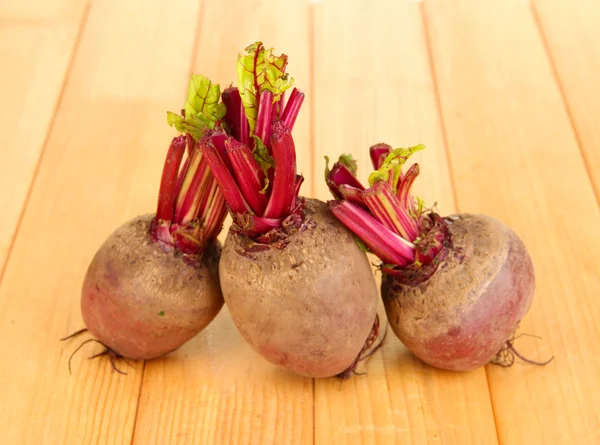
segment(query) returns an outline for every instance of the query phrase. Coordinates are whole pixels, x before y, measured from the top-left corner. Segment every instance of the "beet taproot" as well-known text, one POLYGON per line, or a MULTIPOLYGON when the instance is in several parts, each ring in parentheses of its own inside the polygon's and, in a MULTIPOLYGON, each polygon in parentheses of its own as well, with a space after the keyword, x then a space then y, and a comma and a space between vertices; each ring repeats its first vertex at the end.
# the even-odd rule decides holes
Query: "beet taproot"
POLYGON ((386 144, 375 144, 369 152, 375 170, 369 177, 369 188, 365 188, 356 178, 356 163, 349 155, 342 155, 331 170, 326 169, 326 181, 335 199, 329 203, 330 210, 382 261, 381 268, 383 274, 381 292, 389 322, 394 332, 413 354, 432 366, 452 370, 471 370, 489 363, 511 366, 516 356, 529 363, 543 365, 550 362, 538 362, 525 358, 515 349, 513 342, 518 325, 531 306, 535 287, 535 280, 533 264, 525 246, 516 233, 500 221, 484 215, 462 214, 443 218, 431 209, 426 208, 422 200, 411 196, 410 190, 420 170, 418 163, 403 171, 402 167, 412 154, 423 149, 423 145, 394 149, 386 144))
POLYGON ((398 337, 414 355, 432 366, 452 370, 468 370, 475 369, 490 362, 516 330, 520 322, 531 306, 535 287, 534 267, 526 248, 514 231, 496 219, 483 215, 462 214, 446 218, 452 242, 452 246, 434 274, 422 283, 414 285, 400 283, 394 275, 383 274, 381 292, 390 325, 398 337))
POLYGON ((302 375, 313 377, 335 376, 350 367, 359 354, 374 324, 378 299, 376 284, 366 256, 358 247, 353 236, 328 210, 326 204, 316 200, 306 199, 306 219, 301 229, 287 239, 285 247, 257 244, 243 234, 230 231, 224 244, 219 271, 224 299, 237 328, 252 347, 269 361, 302 375))
POLYGON ((223 300, 219 285, 218 266, 221 248, 217 240, 204 252, 201 261, 191 261, 164 249, 149 236, 149 230, 154 215, 146 215, 132 219, 121 226, 107 238, 94 257, 84 279, 81 302, 83 320, 90 333, 107 347, 122 356, 134 359, 150 359, 164 355, 176 349, 196 335, 217 315, 223 304, 223 300))

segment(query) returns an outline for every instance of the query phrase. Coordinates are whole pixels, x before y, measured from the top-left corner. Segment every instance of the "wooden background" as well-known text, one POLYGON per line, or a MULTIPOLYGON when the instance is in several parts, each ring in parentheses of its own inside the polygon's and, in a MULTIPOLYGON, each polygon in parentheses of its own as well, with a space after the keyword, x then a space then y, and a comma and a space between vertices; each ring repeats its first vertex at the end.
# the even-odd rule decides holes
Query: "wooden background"
POLYGON ((600 444, 600 209, 600 3, 596 0, 433 0, 419 1, 261 0, 0 0, 0 354, 0 444, 350 444, 435 443, 482 444, 600 444), (368 146, 381 140, 400 147, 424 142, 418 190, 429 204, 437 201, 440 212, 464 211, 489 213, 514 227, 530 250, 537 270, 537 296, 521 330, 543 338, 520 338, 518 347, 531 358, 557 357, 545 369, 519 363, 509 370, 491 366, 467 374, 437 371, 412 358, 393 335, 366 366, 367 375, 344 382, 299 378, 266 363, 242 341, 224 309, 210 327, 178 351, 160 360, 135 364, 126 377, 112 372, 107 361, 85 361, 93 346, 74 359, 71 377, 66 362, 78 342, 60 344, 58 338, 81 327, 79 292, 84 272, 99 244, 120 222, 154 209, 162 163, 173 131, 165 124, 165 111, 181 108, 190 72, 199 72, 225 85, 234 80, 236 54, 258 39, 290 56, 289 71, 308 95, 295 134, 306 196, 329 198, 322 179, 323 157, 351 151, 359 160, 363 177, 368 170, 368 146))

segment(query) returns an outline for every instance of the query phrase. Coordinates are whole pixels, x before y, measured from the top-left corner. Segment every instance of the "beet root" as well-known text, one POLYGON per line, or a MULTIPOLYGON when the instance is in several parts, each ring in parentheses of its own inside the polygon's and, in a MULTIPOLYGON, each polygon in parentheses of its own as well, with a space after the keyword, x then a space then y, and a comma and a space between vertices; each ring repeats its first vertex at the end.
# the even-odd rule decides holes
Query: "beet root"
POLYGON ((502 223, 488 216, 463 214, 447 218, 453 245, 435 273, 424 282, 415 286, 401 284, 393 276, 384 274, 382 282, 382 296, 390 324, 398 337, 414 355, 432 366, 452 370, 471 370, 489 363, 512 336, 531 305, 535 284, 533 264, 523 243, 513 231, 502 223))
POLYGON ((378 298, 376 285, 367 257, 359 248, 352 235, 328 210, 326 204, 316 200, 306 199, 306 218, 300 230, 290 235, 285 244, 258 244, 241 234, 231 230, 224 244, 220 267, 220 276, 225 302, 238 329, 252 347, 271 362, 299 374, 311 377, 327 377, 340 374, 352 365, 361 351, 374 325, 378 298))
POLYGON ((178 253, 165 249, 148 234, 153 214, 135 218, 124 224, 111 234, 97 252, 89 267, 83 283, 81 306, 84 322, 90 333, 108 348, 121 356, 136 359, 151 359, 168 353, 178 348, 197 334, 216 316, 224 303, 219 285, 218 266, 221 248, 218 240, 205 250, 200 261, 192 261, 178 253))

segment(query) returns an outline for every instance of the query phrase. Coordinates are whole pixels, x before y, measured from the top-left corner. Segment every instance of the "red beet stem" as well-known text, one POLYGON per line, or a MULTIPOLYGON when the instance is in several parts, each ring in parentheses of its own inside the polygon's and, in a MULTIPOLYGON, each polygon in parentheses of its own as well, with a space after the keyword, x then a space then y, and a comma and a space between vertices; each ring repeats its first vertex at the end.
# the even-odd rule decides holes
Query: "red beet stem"
POLYGON ((212 177, 211 179, 207 201, 203 209, 201 209, 203 234, 203 239, 211 241, 218 235, 222 228, 224 220, 227 214, 227 209, 224 197, 219 188, 216 180, 212 177))
POLYGON ((180 136, 173 139, 169 147, 163 169, 160 187, 159 191, 158 204, 156 215, 157 220, 161 220, 170 223, 173 218, 173 209, 177 191, 177 179, 182 159, 185 152, 186 140, 186 136, 180 136))
MULTIPOLYGON (((241 140, 241 128, 240 109, 243 109, 240 93, 237 87, 229 87, 223 91, 221 96, 226 108, 226 120, 230 127, 230 133, 236 140, 241 140)), ((246 117, 242 112, 242 116, 246 117)))
POLYGON ((203 156, 197 146, 190 152, 189 156, 186 160, 186 171, 181 173, 184 174, 183 179, 179 188, 177 191, 177 196, 174 211, 174 220, 180 222, 182 213, 184 212, 183 208, 185 200, 196 175, 202 157, 203 156))
POLYGON ((293 200, 291 207, 292 211, 295 209, 298 203, 298 199, 301 186, 304 181, 304 177, 301 175, 296 175, 296 182, 293 200))
POLYGON ((246 116, 244 107, 242 105, 239 110, 240 120, 240 136, 239 141, 247 145, 249 144, 250 140, 250 128, 248 120, 246 116))
POLYGON ((389 229, 394 231, 408 241, 413 241, 419 236, 419 229, 416 222, 402 205, 398 197, 392 192, 387 181, 379 181, 363 193, 364 200, 374 216, 380 221, 389 229))
POLYGON ((377 171, 382 165, 387 156, 392 152, 392 147, 389 145, 384 143, 380 143, 374 145, 370 147, 370 156, 373 167, 377 171))
POLYGON ((413 244, 405 240, 390 230, 383 224, 366 211, 348 201, 330 201, 329 206, 330 210, 341 222, 361 239, 369 248, 374 253, 386 264, 391 264, 403 267, 413 262, 415 258, 415 250, 413 244))
POLYGON ((338 190, 340 193, 342 198, 365 207, 367 206, 363 195, 363 190, 357 188, 346 184, 342 184, 338 186, 338 190))
POLYGON ((260 97, 258 107, 258 112, 255 133, 268 148, 269 143, 268 134, 272 123, 273 101, 273 93, 268 90, 264 90, 260 93, 260 97))
POLYGON ((280 227, 282 222, 282 218, 273 218, 259 217, 253 215, 251 218, 252 223, 251 224, 252 229, 258 234, 262 234, 267 232, 270 230, 280 227))
POLYGON ((300 109, 306 95, 295 87, 292 92, 284 110, 281 115, 281 119, 290 130, 292 130, 299 113, 300 109))
POLYGON ((194 171, 189 168, 188 173, 194 175, 184 196, 182 204, 175 216, 175 222, 184 225, 189 223, 199 216, 199 208, 202 200, 206 198, 207 189, 210 187, 210 180, 211 172, 205 158, 198 153, 201 158, 194 171))
POLYGON ((346 166, 340 162, 336 162, 327 176, 327 183, 332 193, 339 199, 343 198, 343 195, 339 189, 339 186, 343 185, 347 185, 358 190, 363 191, 365 188, 360 182, 346 166))
POLYGON ((233 213, 245 213, 251 211, 234 179, 217 149, 210 138, 203 138, 200 142, 201 149, 219 186, 227 204, 233 213))
POLYGON ((260 192, 264 189, 265 177, 263 172, 257 161, 255 160, 249 147, 231 137, 226 140, 225 145, 228 157, 230 159, 237 182, 245 199, 255 213, 261 215, 265 209, 268 199, 266 195, 260 192))
POLYGON ((296 159, 294 142, 289 129, 282 121, 276 121, 273 125, 273 134, 271 138, 271 144, 272 152, 275 162, 273 184, 271 195, 263 216, 270 218, 276 218, 285 217, 290 214, 296 188, 296 159))
POLYGON ((217 150, 221 158, 225 164, 228 170, 232 171, 232 165, 226 151, 225 142, 230 136, 221 128, 223 127, 217 127, 207 135, 211 138, 211 141, 217 150))
POLYGON ((398 188, 398 197, 402 206, 407 209, 411 208, 412 210, 414 203, 410 196, 410 191, 415 180, 419 174, 420 170, 419 165, 415 163, 409 169, 403 177, 398 188))

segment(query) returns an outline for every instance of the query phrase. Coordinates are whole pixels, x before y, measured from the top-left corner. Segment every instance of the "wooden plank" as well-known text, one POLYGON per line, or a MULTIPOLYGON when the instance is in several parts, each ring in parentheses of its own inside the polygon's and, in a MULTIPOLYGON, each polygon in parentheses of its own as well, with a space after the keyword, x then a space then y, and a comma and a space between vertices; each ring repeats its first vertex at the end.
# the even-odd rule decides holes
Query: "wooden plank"
POLYGON ((29 0, 25 3, 18 0, 4 0, 0 5, 0 23, 4 27, 27 25, 44 27, 52 25, 62 21, 67 17, 73 17, 78 16, 78 9, 85 6, 88 2, 85 0, 55 0, 51 1, 43 0, 29 0))
POLYGON ((535 0, 533 4, 541 31, 570 114, 589 174, 595 187, 596 197, 600 200, 600 128, 597 123, 600 115, 600 85, 597 81, 600 77, 600 8, 600 2, 593 0, 582 0, 571 2, 552 0, 535 0))
MULTIPOLYGON (((451 212, 454 204, 429 62, 420 6, 414 3, 390 1, 376 7, 368 2, 328 1, 314 5, 314 87, 310 98, 314 100, 315 144, 315 172, 323 171, 325 154, 335 159, 342 152, 350 152, 358 159, 361 178, 365 180, 371 168, 368 153, 369 145, 384 141, 396 147, 425 143, 429 147, 417 156, 422 172, 417 182, 417 192, 431 204, 437 199, 441 213, 451 212)), ((496 435, 485 373, 482 369, 471 373, 451 373, 433 369, 414 359, 390 330, 385 346, 371 358, 366 368, 369 376, 356 376, 341 386, 336 379, 315 381, 315 435, 317 444, 460 443, 495 443, 496 435)), ((317 173, 317 197, 331 199, 326 187, 317 173)))
MULTIPOLYGON (((192 444, 207 443, 246 444, 251 443, 302 444, 313 443, 313 381, 275 368, 255 352, 241 339, 225 307, 209 327, 186 345, 163 359, 147 362, 134 440, 135 444, 192 444)), ((308 17, 305 1, 278 2, 274 0, 240 3, 233 0, 216 2, 207 2, 203 8, 193 71, 206 75, 224 87, 236 79, 236 56, 249 44, 259 39, 279 52, 285 52, 291 58, 288 71, 293 76, 298 88, 309 90, 308 17), (232 26, 227 26, 224 33, 224 16, 232 26)), ((298 153, 299 170, 306 174, 305 192, 310 189, 309 107, 306 103, 294 130, 294 137, 298 153)), ((224 239, 226 229, 219 238, 224 239)))
POLYGON ((93 2, 86 28, 47 144, 45 152, 0 290, 0 353, 6 366, 0 367, 0 380, 4 382, 0 406, 0 444, 76 443, 131 444, 141 379, 142 363, 135 364, 126 377, 113 373, 107 361, 86 361, 85 356, 98 349, 89 347, 73 360, 73 376, 68 375, 67 360, 79 341, 59 345, 58 338, 82 326, 79 305, 80 286, 87 266, 100 243, 117 225, 138 214, 154 210, 162 163, 173 131, 165 124, 164 110, 180 106, 188 74, 198 13, 198 2, 194 0, 165 3, 158 0, 134 0, 125 3, 116 1, 93 2))
POLYGON ((489 366, 488 374, 500 442, 505 444, 526 443, 600 443, 600 357, 600 332, 596 321, 600 310, 600 267, 597 261, 600 250, 600 213, 557 85, 529 5, 519 0, 446 2, 433 0, 425 4, 445 126, 460 211, 487 213, 504 221, 516 230, 530 250, 537 271, 537 292, 531 311, 522 323, 521 332, 539 334, 544 340, 529 339, 517 345, 526 356, 542 359, 554 354, 557 359, 545 368, 519 363, 509 370, 489 366))
POLYGON ((53 4, 31 11, 22 8, 23 2, 7 1, 0 6, 0 58, 2 65, 0 72, 0 95, 2 102, 0 109, 0 151, 2 159, 0 166, 0 204, 2 211, 2 223, 0 227, 0 279, 18 223, 54 112, 77 40, 86 7, 86 0, 65 0, 62 5, 53 4))

